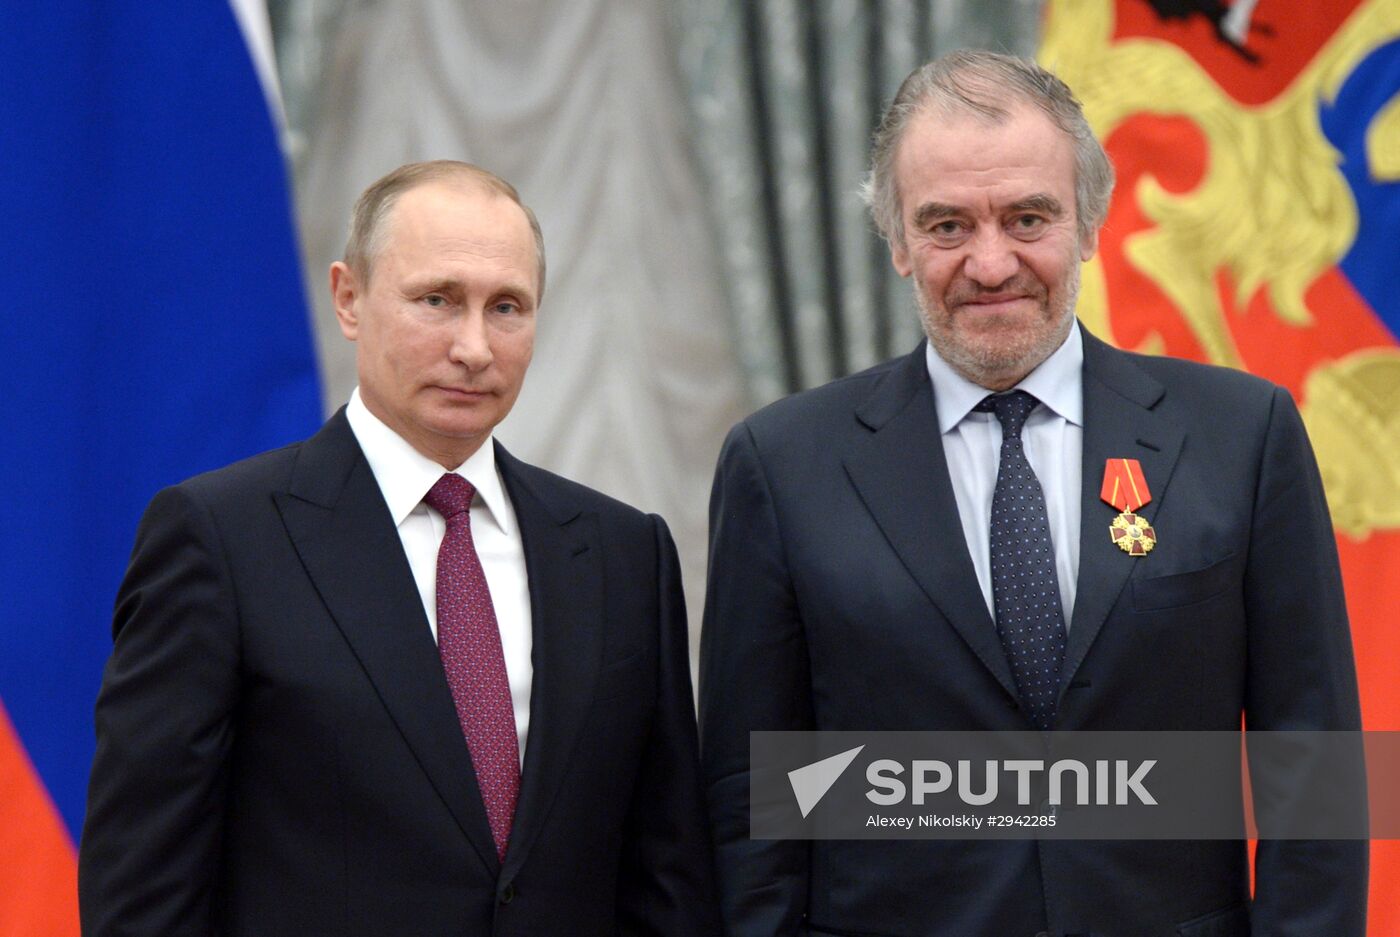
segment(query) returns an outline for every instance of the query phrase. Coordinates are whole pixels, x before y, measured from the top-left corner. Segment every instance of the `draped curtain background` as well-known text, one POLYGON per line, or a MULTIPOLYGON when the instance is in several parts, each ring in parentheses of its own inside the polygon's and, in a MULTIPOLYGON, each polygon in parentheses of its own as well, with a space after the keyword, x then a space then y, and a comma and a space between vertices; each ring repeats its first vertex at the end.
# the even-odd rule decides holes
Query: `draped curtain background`
POLYGON ((702 602, 709 479, 725 430, 754 407, 910 349, 920 334, 906 286, 898 282, 857 197, 874 120, 906 72, 938 51, 969 45, 1033 53, 1041 0, 692 0, 658 4, 623 0, 536 0, 463 4, 448 0, 272 0, 272 17, 296 179, 298 213, 329 409, 343 404, 354 384, 353 347, 338 335, 325 284, 326 268, 342 251, 348 209, 358 192, 384 172, 409 159, 456 158, 479 163, 511 180, 542 219, 550 270, 534 361, 520 401, 498 435, 516 454, 666 517, 678 539, 695 636, 702 602))
POLYGON ((987 48, 1033 56, 1042 6, 1039 0, 931 0, 764 0, 760 2, 684 3, 676 5, 677 53, 689 89, 697 150, 711 195, 710 203, 742 360, 757 404, 819 384, 910 350, 922 335, 909 290, 892 271, 887 250, 869 223, 858 191, 867 167, 869 141, 880 114, 905 76, 920 63, 958 47, 987 48))

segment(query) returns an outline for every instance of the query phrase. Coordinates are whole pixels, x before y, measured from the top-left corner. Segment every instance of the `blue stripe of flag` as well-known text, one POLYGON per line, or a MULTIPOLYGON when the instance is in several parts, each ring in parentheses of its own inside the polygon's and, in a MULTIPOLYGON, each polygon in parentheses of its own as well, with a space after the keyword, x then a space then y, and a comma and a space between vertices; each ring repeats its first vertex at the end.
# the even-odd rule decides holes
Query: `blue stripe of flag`
POLYGON ((0 551, 0 697, 76 841, 93 747, 92 707, 110 642, 111 605, 141 510, 159 486, 310 433, 321 420, 318 381, 293 228, 287 174, 266 103, 232 12, 224 2, 177 0, 47 0, 13 12, 0 36, 0 459, 5 506, 0 551))

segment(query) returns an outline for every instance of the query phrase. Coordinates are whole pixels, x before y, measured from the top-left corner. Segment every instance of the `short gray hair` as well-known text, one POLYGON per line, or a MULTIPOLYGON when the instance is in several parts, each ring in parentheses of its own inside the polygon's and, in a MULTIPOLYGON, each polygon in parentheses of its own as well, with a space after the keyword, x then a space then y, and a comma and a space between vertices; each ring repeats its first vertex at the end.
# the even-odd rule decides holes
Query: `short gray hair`
POLYGON ((1091 240, 1105 219, 1114 183, 1113 166, 1085 118, 1081 104, 1062 80, 1037 64, 1014 56, 979 50, 959 50, 922 65, 906 78, 883 115, 873 137, 870 171, 861 191, 878 232, 890 243, 903 245, 902 205, 893 172, 895 154, 912 117, 936 107, 946 114, 971 114, 995 124, 1006 120, 1014 103, 1030 104, 1045 113, 1058 128, 1070 137, 1074 147, 1076 216, 1080 243, 1091 240))
POLYGON ((373 262, 383 248, 386 219, 399 198, 408 191, 426 184, 448 181, 469 182, 507 198, 521 208, 527 219, 533 235, 537 257, 539 302, 543 299, 546 269, 545 252, 542 230, 534 213, 522 200, 516 189, 503 178, 485 169, 466 162, 451 160, 436 160, 406 164, 392 171, 369 186, 358 198, 352 210, 348 238, 342 261, 367 284, 370 278, 373 262))

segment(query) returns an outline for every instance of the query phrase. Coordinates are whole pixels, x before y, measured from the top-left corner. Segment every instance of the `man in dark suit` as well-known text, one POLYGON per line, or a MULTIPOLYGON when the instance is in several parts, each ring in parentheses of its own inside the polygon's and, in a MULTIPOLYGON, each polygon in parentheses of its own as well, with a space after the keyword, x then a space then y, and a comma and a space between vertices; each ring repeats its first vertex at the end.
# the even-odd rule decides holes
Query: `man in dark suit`
POLYGON ((1239 937, 1243 935, 1362 935, 1365 915, 1366 843, 1262 841, 1252 904, 1245 844, 1238 841, 759 841, 748 839, 749 732, 765 730, 1237 730, 1243 717, 1253 729, 1355 729, 1360 726, 1353 662, 1333 536, 1318 473, 1298 414, 1286 391, 1243 373, 1121 352, 1093 338, 1073 318, 1081 262, 1093 256, 1112 185, 1112 170, 1067 86, 1036 65, 1000 55, 962 52, 926 65, 907 78, 877 132, 868 197, 898 272, 911 278, 929 342, 908 356, 767 407, 733 429, 721 455, 711 503, 711 565, 701 652, 701 743, 726 929, 732 935, 1239 937), (1145 489, 1100 500, 1109 459, 1145 489), (1140 519, 1109 533, 1119 514, 1140 519))
POLYGON ((86 935, 414 935, 708 935, 716 932, 710 848, 704 830, 682 599, 674 547, 664 522, 514 458, 492 440, 492 430, 514 404, 532 353, 536 310, 545 282, 539 225, 508 183, 471 165, 443 161, 402 167, 367 190, 356 206, 345 261, 332 265, 331 284, 342 332, 356 343, 360 384, 351 401, 311 439, 187 481, 156 495, 141 525, 115 613, 115 644, 97 706, 98 745, 79 860, 82 921, 86 935))

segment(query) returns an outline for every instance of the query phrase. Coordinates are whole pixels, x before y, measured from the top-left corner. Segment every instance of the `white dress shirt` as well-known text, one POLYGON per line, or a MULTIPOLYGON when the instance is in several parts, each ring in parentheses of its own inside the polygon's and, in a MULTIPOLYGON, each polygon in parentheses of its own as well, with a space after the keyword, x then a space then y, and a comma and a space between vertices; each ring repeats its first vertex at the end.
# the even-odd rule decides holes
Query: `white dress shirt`
MULTIPOLYGON (((454 471, 477 489, 470 508, 472 539, 483 568, 499 628, 513 706, 522 766, 527 739, 532 678, 532 616, 522 538, 514 511, 496 467, 492 440, 489 436, 477 451, 454 471)), ((389 508, 421 598, 434 641, 437 637, 436 578, 437 554, 446 531, 446 519, 422 500, 446 470, 420 453, 367 409, 356 387, 347 406, 347 418, 389 508)))
MULTIPOLYGON (((1024 452, 1043 489, 1066 628, 1071 622, 1076 592, 1080 541, 1083 431, 1082 340, 1077 320, 1063 344, 1015 387, 1035 396, 1041 403, 1030 414, 1022 430, 1024 452)), ((944 450, 966 543, 986 603, 995 620, 990 564, 990 518, 1002 440, 1001 427, 996 415, 971 409, 992 392, 967 380, 952 369, 929 344, 925 350, 944 450)))

